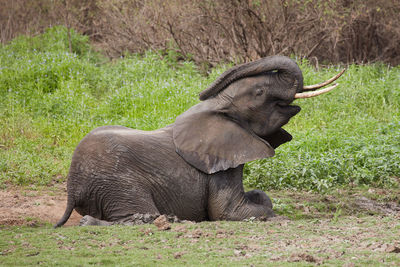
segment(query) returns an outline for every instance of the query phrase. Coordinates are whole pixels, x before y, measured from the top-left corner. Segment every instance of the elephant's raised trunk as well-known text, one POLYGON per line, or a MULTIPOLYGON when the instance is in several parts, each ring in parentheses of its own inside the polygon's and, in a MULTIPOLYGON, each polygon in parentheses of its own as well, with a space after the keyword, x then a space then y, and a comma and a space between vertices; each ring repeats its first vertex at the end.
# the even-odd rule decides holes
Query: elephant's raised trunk
POLYGON ((312 91, 314 92, 304 92, 295 94, 295 99, 306 98, 308 98, 316 96, 323 94, 332 90, 340 84, 335 84, 329 87, 316 91, 313 90, 315 90, 323 87, 331 83, 336 80, 344 73, 346 69, 343 69, 342 71, 333 77, 322 83, 303 87, 303 91, 312 91))
POLYGON ((232 83, 242 78, 258 75, 264 73, 271 71, 277 70, 283 74, 293 77, 297 86, 296 91, 301 92, 303 87, 303 79, 301 70, 295 62, 289 58, 282 56, 270 56, 251 62, 239 65, 226 71, 211 84, 210 87, 200 93, 200 100, 205 100, 216 95, 232 83))

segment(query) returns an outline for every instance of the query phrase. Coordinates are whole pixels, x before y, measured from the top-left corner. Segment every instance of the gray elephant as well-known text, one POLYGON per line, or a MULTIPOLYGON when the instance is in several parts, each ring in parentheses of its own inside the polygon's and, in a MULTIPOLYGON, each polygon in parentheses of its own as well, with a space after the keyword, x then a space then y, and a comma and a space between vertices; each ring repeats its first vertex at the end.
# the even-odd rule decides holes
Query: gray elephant
POLYGON ((303 87, 302 72, 293 60, 280 56, 273 56, 237 66, 225 72, 207 89, 200 93, 201 102, 177 117, 176 122, 156 131, 141 131, 119 126, 104 126, 91 131, 79 144, 74 152, 67 182, 68 198, 66 211, 55 227, 62 226, 69 218, 73 209, 86 218, 85 224, 102 225, 127 221, 133 214, 172 214, 183 220, 201 221, 208 220, 241 220, 252 217, 274 217, 271 200, 262 190, 244 192, 242 177, 244 163, 255 160, 274 156, 274 149, 293 138, 281 127, 300 111, 300 107, 291 105, 294 99, 312 97, 333 89, 337 84, 327 88, 315 91, 337 79, 342 72, 324 83, 313 86, 303 87))

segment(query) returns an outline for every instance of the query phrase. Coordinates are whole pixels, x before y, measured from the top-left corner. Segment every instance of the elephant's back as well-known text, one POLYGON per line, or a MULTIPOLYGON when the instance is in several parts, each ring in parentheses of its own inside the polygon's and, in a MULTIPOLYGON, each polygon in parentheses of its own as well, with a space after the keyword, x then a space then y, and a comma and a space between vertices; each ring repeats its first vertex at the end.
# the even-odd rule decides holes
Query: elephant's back
POLYGON ((69 197, 74 198, 76 209, 81 215, 90 215, 99 219, 109 219, 113 216, 122 212, 116 212, 117 209, 125 210, 130 203, 128 188, 135 186, 135 179, 128 175, 129 164, 127 162, 130 154, 134 154, 135 148, 128 145, 128 140, 144 131, 136 130, 121 126, 103 126, 93 130, 82 139, 76 148, 73 155, 67 183, 69 197), (114 203, 118 203, 117 208, 113 207, 114 203))
POLYGON ((200 220, 205 220, 207 176, 188 165, 175 151, 170 127, 154 131, 141 131, 119 126, 107 126, 95 129, 82 140, 75 151, 71 165, 70 176, 68 183, 68 190, 74 192, 74 196, 79 204, 77 209, 83 215, 87 214, 102 219, 111 220, 128 215, 133 212, 132 207, 142 212, 140 199, 149 202, 150 197, 160 213, 174 214, 183 219, 200 220))

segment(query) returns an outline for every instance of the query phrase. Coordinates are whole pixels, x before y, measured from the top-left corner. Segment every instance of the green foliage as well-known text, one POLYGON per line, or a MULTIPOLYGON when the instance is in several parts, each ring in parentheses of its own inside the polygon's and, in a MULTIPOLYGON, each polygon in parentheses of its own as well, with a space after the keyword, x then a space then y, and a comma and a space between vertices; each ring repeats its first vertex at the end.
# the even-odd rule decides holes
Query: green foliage
MULTIPOLYGON (((214 69, 208 78, 203 77, 195 65, 189 62, 177 62, 179 57, 172 51, 163 57, 153 51, 140 55, 128 55, 118 60, 107 62, 91 50, 87 39, 71 30, 72 53, 69 52, 68 34, 64 27, 54 27, 35 37, 19 37, 7 45, 0 47, 0 147, 0 184, 47 184, 65 180, 73 150, 84 135, 96 127, 104 125, 119 125, 146 130, 156 129, 174 122, 176 116, 198 102, 197 94, 211 83, 225 68, 214 69)), ((290 188, 314 190, 325 190, 336 186, 361 185, 393 186, 397 184, 400 171, 400 106, 400 68, 391 68, 377 64, 366 66, 351 65, 340 81, 341 85, 333 92, 317 98, 296 101, 303 109, 285 128, 294 136, 293 141, 278 148, 275 158, 252 162, 245 168, 246 184, 250 187, 265 188, 290 188)), ((306 84, 317 83, 336 73, 340 68, 329 68, 316 72, 305 60, 301 64, 306 84)))
POLYGON ((33 38, 21 37, 0 49, 0 60, 2 68, 0 70, 0 123, 5 126, 0 129, 1 142, 0 147, 0 183, 10 182, 17 184, 48 184, 66 176, 71 156, 74 148, 83 136, 96 127, 104 125, 116 124, 146 130, 162 127, 173 122, 177 115, 196 103, 196 95, 207 82, 197 71, 192 63, 185 62, 180 65, 169 58, 161 59, 157 53, 148 53, 142 56, 128 55, 123 59, 102 64, 98 63, 101 59, 88 48, 87 39, 72 32, 72 40, 83 54, 69 53, 65 28, 58 27, 49 30, 44 34, 33 38))

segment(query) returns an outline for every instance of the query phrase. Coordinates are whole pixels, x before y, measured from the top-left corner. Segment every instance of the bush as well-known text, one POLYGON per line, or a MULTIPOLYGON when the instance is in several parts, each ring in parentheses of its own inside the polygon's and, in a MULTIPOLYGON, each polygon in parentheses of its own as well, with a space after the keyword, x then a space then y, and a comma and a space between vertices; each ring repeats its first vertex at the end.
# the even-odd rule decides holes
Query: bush
POLYGON ((126 52, 143 53, 149 49, 169 51, 175 48, 186 60, 190 59, 205 67, 215 66, 223 62, 239 62, 251 60, 269 55, 294 55, 311 59, 314 65, 329 62, 363 63, 380 61, 394 65, 400 64, 400 28, 398 27, 399 1, 375 0, 237 0, 228 1, 222 0, 205 1, 163 0, 132 1, 128 0, 95 0, 81 1, 75 0, 53 1, 5 0, 5 6, 0 13, 0 37, 3 42, 12 39, 19 33, 29 33, 41 31, 50 25, 63 24, 77 29, 88 36, 111 57, 118 57, 126 52))

